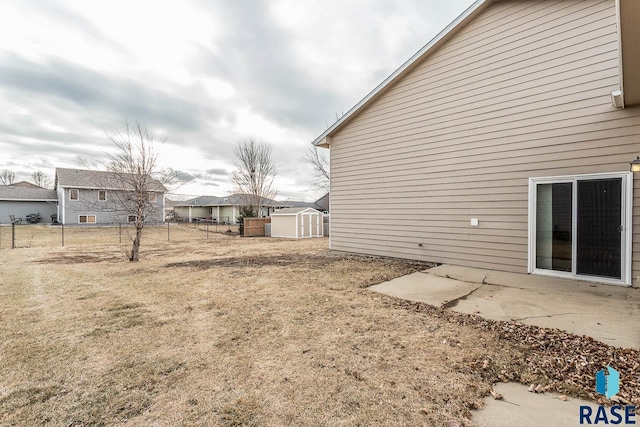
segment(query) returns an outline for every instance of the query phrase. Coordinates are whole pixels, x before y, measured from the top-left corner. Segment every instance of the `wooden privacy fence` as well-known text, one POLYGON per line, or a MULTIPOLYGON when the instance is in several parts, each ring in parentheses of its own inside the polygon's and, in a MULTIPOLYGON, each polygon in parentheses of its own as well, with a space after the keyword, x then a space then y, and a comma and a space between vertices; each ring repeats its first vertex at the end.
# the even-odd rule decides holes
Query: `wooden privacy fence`
POLYGON ((249 217, 243 219, 243 237, 256 237, 265 236, 265 224, 271 224, 271 217, 261 218, 247 218, 249 217))

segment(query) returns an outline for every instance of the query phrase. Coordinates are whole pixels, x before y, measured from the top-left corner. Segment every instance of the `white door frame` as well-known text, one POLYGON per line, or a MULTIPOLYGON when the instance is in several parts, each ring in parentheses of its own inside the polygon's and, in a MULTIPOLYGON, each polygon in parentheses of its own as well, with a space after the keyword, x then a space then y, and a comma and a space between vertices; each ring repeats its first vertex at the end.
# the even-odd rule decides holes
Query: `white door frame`
POLYGON ((632 232, 633 180, 633 172, 618 172, 616 173, 604 173, 546 177, 529 178, 528 236, 528 273, 533 274, 564 278, 568 278, 627 286, 631 286, 632 232), (622 178, 621 198, 622 224, 624 228, 621 238, 621 280, 604 277, 597 277, 575 274, 576 248, 575 242, 576 236, 577 195, 576 186, 577 182, 581 180, 606 179, 622 178), (572 224, 573 232, 572 255, 572 272, 565 272, 535 268, 536 246, 536 214, 537 198, 536 185, 543 183, 563 183, 573 183, 572 224))

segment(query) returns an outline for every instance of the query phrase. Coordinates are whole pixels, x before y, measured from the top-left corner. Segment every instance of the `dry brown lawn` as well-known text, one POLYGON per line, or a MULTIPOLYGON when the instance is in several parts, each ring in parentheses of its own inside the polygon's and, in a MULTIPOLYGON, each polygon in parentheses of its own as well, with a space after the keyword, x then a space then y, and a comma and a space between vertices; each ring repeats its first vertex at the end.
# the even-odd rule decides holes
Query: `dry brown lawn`
POLYGON ((331 253, 326 239, 292 240, 261 238, 245 239, 216 233, 207 240, 188 238, 167 243, 157 239, 143 244, 140 263, 126 262, 121 246, 84 239, 85 245, 43 248, 3 249, 0 253, 0 425, 90 426, 111 425, 144 426, 213 425, 228 426, 443 425, 451 419, 470 426, 470 408, 477 407, 492 385, 490 381, 504 368, 513 374, 525 351, 482 328, 404 305, 391 298, 368 291, 364 287, 427 267, 413 262, 331 253))

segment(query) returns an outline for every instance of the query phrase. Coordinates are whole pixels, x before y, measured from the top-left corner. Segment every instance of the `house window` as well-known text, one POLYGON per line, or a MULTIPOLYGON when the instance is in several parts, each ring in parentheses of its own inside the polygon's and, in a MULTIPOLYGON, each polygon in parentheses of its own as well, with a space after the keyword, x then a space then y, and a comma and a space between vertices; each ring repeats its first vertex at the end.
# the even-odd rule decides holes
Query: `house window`
POLYGON ((94 215, 80 215, 79 218, 79 223, 96 223, 96 216, 94 215))
POLYGON ((157 201, 157 194, 152 192, 148 193, 148 201, 151 203, 156 203, 157 201))
POLYGON ((128 222, 130 222, 131 223, 136 221, 137 217, 136 215, 129 215, 128 218, 128 222))
POLYGON ((77 189, 70 189, 69 192, 69 196, 70 200, 79 200, 79 190, 77 189))
POLYGON ((630 238, 631 175, 627 173, 614 173, 530 179, 529 272, 566 277, 591 278, 620 283, 629 284, 630 272, 630 238))
POLYGON ((101 201, 106 201, 106 191, 104 190, 99 190, 98 193, 98 200, 101 201))

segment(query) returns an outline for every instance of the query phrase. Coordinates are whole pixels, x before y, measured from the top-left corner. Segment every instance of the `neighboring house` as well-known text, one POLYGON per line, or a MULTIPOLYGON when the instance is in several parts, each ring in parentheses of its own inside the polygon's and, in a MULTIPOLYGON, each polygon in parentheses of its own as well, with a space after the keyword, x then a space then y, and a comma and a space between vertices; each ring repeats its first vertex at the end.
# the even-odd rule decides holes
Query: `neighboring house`
MULTIPOLYGON (((111 172, 73 169, 57 168, 55 175, 55 189, 58 201, 58 220, 64 224, 104 224, 124 222, 131 222, 135 220, 135 212, 125 206, 135 196, 125 174, 118 174, 111 172)), ((150 184, 147 200, 146 213, 148 222, 164 222, 164 195, 167 190, 158 180, 153 179, 150 184)))
POLYGON ((175 209, 174 211, 175 206, 180 204, 182 202, 178 201, 172 200, 165 198, 165 210, 164 214, 165 216, 165 220, 173 220, 175 217, 175 209))
POLYGON ((631 243, 640 241, 640 201, 639 174, 630 172, 629 164, 640 152, 640 4, 637 0, 478 1, 314 141, 314 145, 331 148, 331 249, 507 271, 584 279, 628 285, 640 274, 640 246, 631 243))
POLYGON ((5 186, 0 186, 0 223, 10 223, 10 215, 25 222, 27 215, 39 214, 41 222, 51 222, 52 218, 57 212, 57 196, 55 190, 50 190, 25 182, 19 182, 14 184, 5 186))
POLYGON ((324 213, 329 213, 329 192, 314 202, 293 201, 287 202, 293 207, 307 207, 312 208, 324 213))
MULTIPOLYGON (((174 214, 176 219, 189 222, 204 220, 221 223, 230 223, 235 224, 237 217, 240 213, 240 208, 247 204, 247 196, 242 194, 235 194, 224 197, 208 196, 201 196, 177 203, 174 207, 174 214)), ((266 217, 277 208, 292 206, 286 202, 281 202, 264 198, 262 201, 263 207, 262 216, 266 217)))

